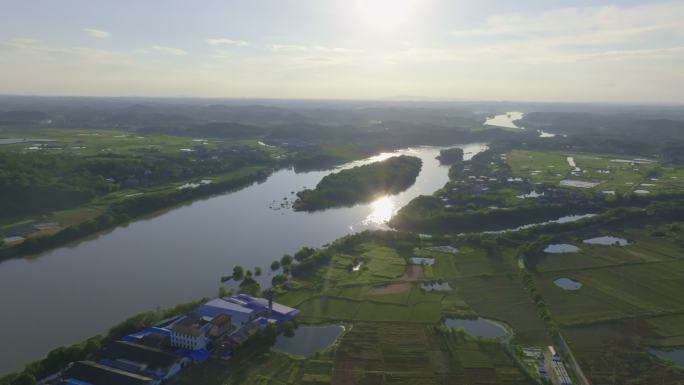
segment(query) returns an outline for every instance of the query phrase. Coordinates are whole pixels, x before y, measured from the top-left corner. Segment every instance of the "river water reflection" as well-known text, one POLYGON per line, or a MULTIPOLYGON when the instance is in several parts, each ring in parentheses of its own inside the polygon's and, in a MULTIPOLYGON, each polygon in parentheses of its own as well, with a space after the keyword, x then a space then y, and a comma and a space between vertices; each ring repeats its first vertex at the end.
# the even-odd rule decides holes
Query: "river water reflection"
MULTIPOLYGON (((111 326, 136 313, 214 295, 218 292, 220 276, 230 272, 234 265, 239 264, 249 269, 259 265, 266 272, 271 261, 286 253, 292 253, 304 246, 320 246, 348 233, 386 227, 385 223, 396 211, 418 195, 432 193, 443 186, 448 178, 448 167, 440 166, 436 158, 440 148, 422 147, 406 149, 347 164, 346 168, 401 154, 419 156, 423 161, 423 168, 414 185, 404 192, 371 203, 313 213, 307 213, 270 209, 269 202, 292 198, 291 192, 313 187, 332 170, 296 174, 293 170, 280 170, 263 182, 236 192, 217 196, 174 209, 155 217, 137 221, 76 245, 60 248, 36 257, 6 261, 0 264, 0 305, 4 314, 0 319, 0 374, 17 368, 58 346, 74 343, 107 330, 111 326)), ((487 147, 481 144, 461 145, 468 158, 487 147)), ((259 278, 270 283, 271 276, 267 273, 259 278)))

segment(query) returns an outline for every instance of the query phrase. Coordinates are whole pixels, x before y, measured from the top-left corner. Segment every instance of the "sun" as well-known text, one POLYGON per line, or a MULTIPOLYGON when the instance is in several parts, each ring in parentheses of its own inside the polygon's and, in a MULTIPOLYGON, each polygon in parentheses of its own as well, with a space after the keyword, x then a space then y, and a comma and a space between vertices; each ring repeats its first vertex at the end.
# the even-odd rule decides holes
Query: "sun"
POLYGON ((410 17, 413 6, 416 0, 356 0, 356 10, 364 20, 370 24, 385 27, 389 27, 406 21, 410 17))

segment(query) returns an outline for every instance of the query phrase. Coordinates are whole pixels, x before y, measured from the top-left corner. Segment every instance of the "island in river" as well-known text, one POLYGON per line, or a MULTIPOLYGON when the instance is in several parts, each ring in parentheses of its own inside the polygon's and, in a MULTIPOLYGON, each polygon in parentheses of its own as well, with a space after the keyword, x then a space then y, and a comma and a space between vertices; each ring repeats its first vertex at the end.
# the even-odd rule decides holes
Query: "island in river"
POLYGON ((388 194, 395 194, 407 189, 414 183, 422 167, 422 159, 412 156, 402 155, 378 162, 356 167, 325 176, 313 190, 307 189, 297 193, 298 197, 293 206, 296 211, 313 211, 336 207, 347 206, 363 202, 369 202, 380 196, 388 194))

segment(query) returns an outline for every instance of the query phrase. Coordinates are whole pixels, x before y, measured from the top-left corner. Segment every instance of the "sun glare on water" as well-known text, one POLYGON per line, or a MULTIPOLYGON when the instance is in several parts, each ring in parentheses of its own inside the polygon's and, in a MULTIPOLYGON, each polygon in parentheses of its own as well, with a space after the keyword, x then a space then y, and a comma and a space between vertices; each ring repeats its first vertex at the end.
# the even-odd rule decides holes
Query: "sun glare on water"
POLYGON ((417 0, 356 0, 356 8, 359 14, 370 24, 387 27, 404 22, 410 17, 414 4, 417 0))
POLYGON ((390 220, 394 214, 396 210, 396 205, 392 197, 386 196, 375 201, 371 204, 372 212, 367 216, 363 222, 366 226, 367 225, 373 224, 380 225, 384 224, 390 220))

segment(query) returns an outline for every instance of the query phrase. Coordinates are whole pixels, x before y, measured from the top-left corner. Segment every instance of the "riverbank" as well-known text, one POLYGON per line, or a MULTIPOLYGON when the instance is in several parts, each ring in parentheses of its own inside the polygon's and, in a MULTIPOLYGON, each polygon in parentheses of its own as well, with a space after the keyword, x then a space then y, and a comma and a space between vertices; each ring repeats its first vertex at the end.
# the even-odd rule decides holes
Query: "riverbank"
POLYGON ((103 213, 94 218, 65 228, 52 235, 29 238, 17 245, 0 249, 0 262, 9 259, 27 256, 65 245, 130 222, 154 213, 170 209, 177 205, 241 189, 254 183, 263 182, 273 171, 266 167, 248 167, 237 171, 204 179, 214 183, 195 184, 190 188, 170 188, 143 194, 114 202, 107 207, 103 213))
MULTIPOLYGON (((413 186, 401 193, 373 203, 312 213, 270 208, 272 201, 294 200, 293 192, 312 187, 333 170, 298 173, 291 169, 280 169, 271 173, 265 182, 251 185, 228 194, 213 195, 205 199, 191 201, 157 216, 145 216, 92 237, 27 258, 16 258, 4 261, 0 267, 0 300, 7 311, 23 316, 0 318, 0 338, 9 346, 22 346, 22 349, 0 350, 0 372, 16 369, 29 360, 43 355, 56 346, 67 345, 105 331, 116 321, 157 306, 166 307, 198 298, 215 296, 220 286, 219 278, 237 264, 252 269, 259 265, 265 273, 257 279, 263 284, 271 281, 270 262, 286 253, 292 254, 304 246, 321 246, 349 233, 386 228, 386 222, 396 210, 417 196, 431 193, 444 185, 448 178, 448 168, 440 166, 436 158, 440 148, 416 147, 383 154, 343 165, 336 169, 349 168, 403 154, 420 157, 423 162, 422 170, 413 186), (50 293, 50 320, 44 318, 44 308, 30 305, 44 301, 45 293, 50 293), (31 346, 25 346, 22 336, 29 332, 35 337, 31 346), (178 285, 179 280, 194 283, 190 285, 178 285), (51 332, 57 326, 61 333, 51 332)), ((460 145, 469 157, 482 150, 485 144, 460 145)))

